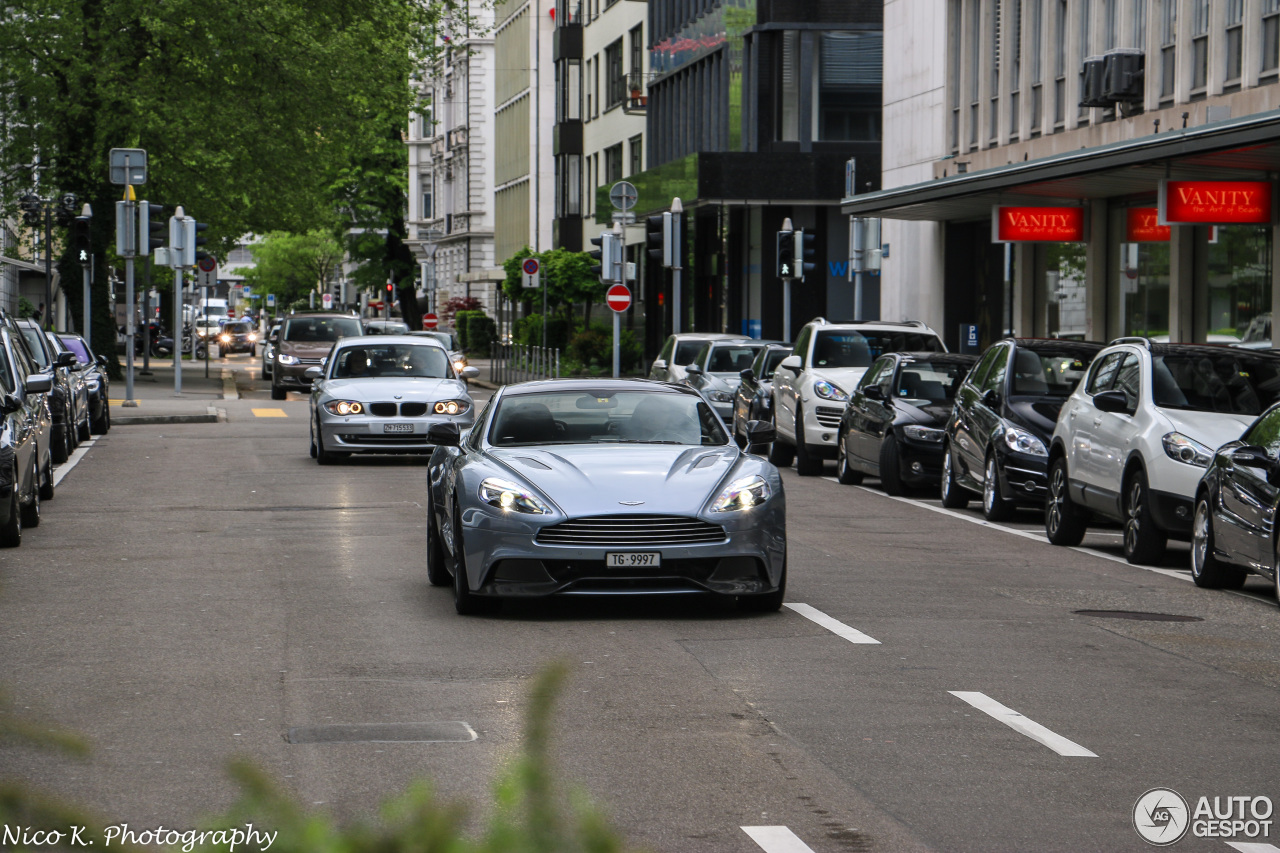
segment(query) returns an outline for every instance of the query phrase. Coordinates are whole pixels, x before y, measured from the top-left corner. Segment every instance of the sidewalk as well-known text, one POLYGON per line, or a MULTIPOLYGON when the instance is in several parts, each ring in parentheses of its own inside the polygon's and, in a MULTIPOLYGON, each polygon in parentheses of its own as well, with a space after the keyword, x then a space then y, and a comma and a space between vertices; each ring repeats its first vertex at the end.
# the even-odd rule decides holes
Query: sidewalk
POLYGON ((174 394, 174 366, 171 359, 151 359, 149 375, 142 375, 143 360, 139 357, 134 363, 133 406, 126 405, 126 380, 112 380, 110 392, 112 426, 139 424, 217 422, 219 418, 218 404, 224 399, 236 397, 234 372, 257 366, 257 362, 224 364, 216 360, 208 362, 208 379, 204 362, 184 361, 182 367, 182 390, 180 395, 174 394))

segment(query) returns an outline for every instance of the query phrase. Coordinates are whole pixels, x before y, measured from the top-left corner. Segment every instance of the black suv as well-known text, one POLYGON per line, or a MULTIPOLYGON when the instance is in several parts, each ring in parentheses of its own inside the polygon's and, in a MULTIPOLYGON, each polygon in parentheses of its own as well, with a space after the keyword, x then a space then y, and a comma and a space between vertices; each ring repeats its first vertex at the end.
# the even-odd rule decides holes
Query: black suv
POLYGON ((90 429, 87 391, 81 378, 73 369, 76 358, 74 354, 56 347, 36 321, 29 319, 17 319, 12 321, 26 347, 27 353, 39 372, 52 378, 53 386, 48 400, 53 422, 51 446, 53 462, 59 464, 64 463, 83 437, 88 439, 90 429))
POLYGON ((958 392, 945 434, 941 491, 944 506, 955 508, 967 505, 969 490, 982 496, 984 513, 989 520, 1007 519, 1018 504, 1043 506, 1046 493, 1048 449, 1060 409, 1104 344, 1050 339, 1007 338, 991 346, 968 374, 958 392))
POLYGON ((220 354, 225 355, 238 352, 246 352, 255 357, 258 337, 257 330, 251 322, 243 321, 230 321, 223 324, 216 339, 219 347, 220 354))

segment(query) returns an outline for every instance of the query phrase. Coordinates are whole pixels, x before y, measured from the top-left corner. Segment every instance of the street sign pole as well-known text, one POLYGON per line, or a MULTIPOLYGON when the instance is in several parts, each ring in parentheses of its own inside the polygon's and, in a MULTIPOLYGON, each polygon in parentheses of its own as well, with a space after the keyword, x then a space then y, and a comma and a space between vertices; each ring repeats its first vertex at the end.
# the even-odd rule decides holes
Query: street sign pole
POLYGON ((620 374, 620 337, 621 313, 615 312, 613 318, 613 341, 612 374, 613 378, 618 378, 620 374))
POLYGON ((618 378, 620 374, 620 341, 621 319, 622 313, 630 307, 632 299, 630 290, 623 281, 618 281, 609 288, 606 293, 606 303, 613 312, 613 353, 612 374, 614 378, 618 378))
POLYGON ((182 389, 182 349, 185 332, 182 321, 184 296, 183 291, 183 273, 181 267, 174 267, 174 323, 173 330, 174 384, 174 396, 180 396, 182 389))
POLYGON ((151 301, 151 291, 152 253, 148 252, 144 281, 143 339, 142 343, 143 357, 143 367, 140 375, 148 376, 152 375, 149 364, 151 301))

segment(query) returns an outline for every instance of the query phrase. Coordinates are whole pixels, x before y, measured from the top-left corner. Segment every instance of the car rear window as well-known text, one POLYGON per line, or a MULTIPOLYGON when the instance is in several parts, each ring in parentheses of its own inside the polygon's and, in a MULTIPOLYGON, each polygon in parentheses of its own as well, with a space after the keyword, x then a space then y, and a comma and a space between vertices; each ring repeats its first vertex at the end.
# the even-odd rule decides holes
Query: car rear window
POLYGON ((675 365, 684 366, 692 363, 699 350, 705 345, 706 341, 700 340, 682 340, 677 344, 673 361, 675 365))
POLYGON ((1152 356, 1152 391, 1155 404, 1164 408, 1257 416, 1280 398, 1280 360, 1250 357, 1240 350, 1225 350, 1221 353, 1170 353, 1152 356))
POLYGON ((899 374, 895 394, 897 398, 913 405, 920 405, 952 403, 970 365, 961 363, 934 363, 922 361, 912 361, 904 364, 899 374))

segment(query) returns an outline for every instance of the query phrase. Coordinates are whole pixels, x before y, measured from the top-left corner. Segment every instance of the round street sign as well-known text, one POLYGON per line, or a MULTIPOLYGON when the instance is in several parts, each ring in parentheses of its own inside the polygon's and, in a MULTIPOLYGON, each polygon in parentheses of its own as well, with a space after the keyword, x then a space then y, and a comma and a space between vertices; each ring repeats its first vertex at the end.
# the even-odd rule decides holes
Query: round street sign
POLYGON ((206 272, 211 272, 216 269, 217 263, 215 259, 211 257, 207 257, 199 260, 197 265, 200 270, 206 272))
POLYGON ((434 313, 428 313, 423 316, 423 326, 425 330, 433 330, 437 328, 438 324, 438 316, 434 313))
POLYGON ((526 258, 522 263, 522 271, 527 275, 533 276, 538 274, 540 270, 540 263, 538 259, 530 257, 532 258, 526 258))
POLYGON ((623 211, 631 210, 635 205, 639 195, 634 185, 626 181, 619 181, 610 188, 610 200, 613 207, 623 211))
POLYGON ((625 311, 630 307, 632 300, 631 292, 624 284, 615 284, 607 290, 606 301, 609 308, 616 312, 620 313, 625 311))

